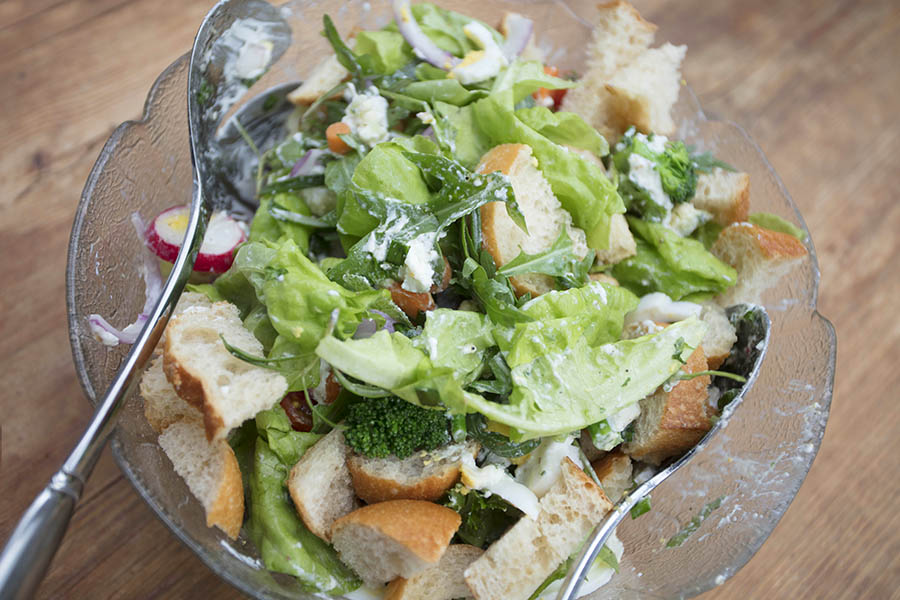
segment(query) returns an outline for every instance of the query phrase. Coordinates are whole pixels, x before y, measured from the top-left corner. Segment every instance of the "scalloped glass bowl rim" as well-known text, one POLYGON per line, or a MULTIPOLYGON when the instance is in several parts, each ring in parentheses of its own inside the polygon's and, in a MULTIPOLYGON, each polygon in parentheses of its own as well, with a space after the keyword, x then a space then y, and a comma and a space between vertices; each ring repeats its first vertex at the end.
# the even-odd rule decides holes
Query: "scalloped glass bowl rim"
MULTIPOLYGON (((87 179, 75 216, 69 245, 66 275, 67 290, 66 294, 70 341, 79 382, 92 405, 96 403, 96 395, 87 373, 84 355, 81 350, 79 338, 81 334, 73 324, 76 318, 76 307, 74 273, 74 259, 80 239, 80 233, 90 205, 88 201, 100 174, 111 157, 116 153, 119 140, 128 128, 148 123, 153 117, 152 105, 159 88, 189 57, 186 53, 169 65, 156 79, 147 96, 141 118, 124 122, 114 130, 105 144, 87 179)), ((114 458, 132 485, 161 521, 213 571, 220 577, 248 595, 255 596, 261 592, 244 580, 232 574, 223 563, 218 563, 207 556, 206 550, 189 535, 187 531, 175 524, 156 500, 141 484, 130 463, 122 454, 120 441, 114 435, 111 442, 114 458)), ((728 120, 711 117, 705 113, 689 86, 682 86, 696 110, 698 120, 727 124, 740 134, 749 145, 756 151, 777 184, 779 190, 792 209, 798 222, 808 234, 805 222, 784 185, 760 148, 740 125, 728 120)), ((835 339, 833 327, 816 309, 819 279, 819 272, 816 254, 810 236, 808 245, 814 278, 810 304, 810 315, 822 321, 830 337, 830 346, 833 354, 835 339)), ((834 374, 833 357, 831 367, 828 371, 829 381, 825 382, 824 407, 826 414, 830 405, 834 374)), ((766 538, 764 536, 741 563, 729 572, 729 576, 749 560, 766 538)), ((714 586, 701 584, 688 593, 701 593, 714 586)), ((824 433, 824 426, 822 433, 815 442, 814 457, 824 433)), ((796 489, 791 490, 791 497, 795 495, 805 476, 798 481, 796 489)))

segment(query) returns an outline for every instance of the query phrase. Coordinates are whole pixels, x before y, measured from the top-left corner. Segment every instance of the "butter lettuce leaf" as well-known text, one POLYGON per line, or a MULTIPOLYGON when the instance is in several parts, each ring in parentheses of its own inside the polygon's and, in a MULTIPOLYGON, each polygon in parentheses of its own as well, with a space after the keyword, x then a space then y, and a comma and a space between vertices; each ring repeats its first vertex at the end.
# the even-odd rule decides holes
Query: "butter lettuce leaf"
MULTIPOLYGON (((333 548, 309 531, 300 519, 284 485, 290 466, 284 463, 262 437, 256 439, 252 472, 250 476, 250 496, 248 530, 267 569, 296 576, 310 592, 321 592, 336 594, 348 592, 359 587, 361 583, 352 571, 341 562, 333 548)), ((303 440, 310 445, 319 437, 313 435, 303 440)), ((302 455, 306 448, 298 451, 302 455)))
POLYGON ((483 314, 470 311, 464 311, 439 308, 429 312, 422 333, 413 339, 413 345, 423 351, 429 358, 433 366, 440 368, 449 368, 464 385, 475 379, 481 372, 486 351, 495 344, 491 333, 492 325, 483 314))
POLYGON ((777 215, 770 213, 759 212, 750 214, 748 218, 749 222, 760 227, 787 234, 792 236, 804 243, 807 239, 806 231, 783 218, 777 215))
POLYGON ((598 156, 605 156, 609 151, 609 146, 606 139, 596 130, 588 124, 577 114, 565 111, 554 112, 543 106, 515 110, 516 117, 526 125, 551 141, 560 144, 590 151, 598 156))
POLYGON ((701 242, 690 238, 684 238, 663 225, 628 217, 630 228, 635 234, 637 254, 620 262, 613 267, 612 274, 623 285, 640 296, 653 292, 662 292, 676 300, 701 292, 720 293, 737 282, 737 273, 733 268, 708 252, 701 242))
POLYGON ((380 74, 390 74, 400 69, 415 58, 411 48, 405 41, 403 37, 399 32, 381 30, 359 31, 355 37, 355 43, 354 52, 358 55, 369 55, 373 69, 380 74))
POLYGON ((637 306, 638 298, 624 288, 595 281, 586 287, 546 293, 525 304, 521 310, 535 321, 517 324, 508 341, 498 337, 502 348, 507 352, 506 361, 511 368, 530 362, 539 356, 554 352, 561 352, 582 338, 590 348, 620 340, 625 314, 637 306))
POLYGON ((519 441, 572 432, 597 422, 644 398, 678 371, 691 352, 699 345, 706 328, 702 322, 694 317, 674 324, 657 333, 639 338, 593 347, 581 336, 564 349, 538 356, 532 361, 512 367, 513 392, 509 395, 509 404, 493 402, 475 394, 467 394, 464 406, 450 406, 454 409, 479 412, 491 420, 510 426, 510 439, 519 441))

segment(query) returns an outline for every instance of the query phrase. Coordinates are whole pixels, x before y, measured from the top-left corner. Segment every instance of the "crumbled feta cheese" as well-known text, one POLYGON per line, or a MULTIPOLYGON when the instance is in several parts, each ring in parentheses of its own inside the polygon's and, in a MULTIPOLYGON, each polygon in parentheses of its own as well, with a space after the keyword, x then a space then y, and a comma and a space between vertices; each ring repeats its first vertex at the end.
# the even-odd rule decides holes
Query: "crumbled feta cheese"
POLYGON ((423 111, 417 113, 416 117, 426 125, 431 125, 435 124, 435 120, 434 115, 430 112, 423 111))
POLYGON ((455 78, 462 84, 472 84, 484 81, 496 76, 509 62, 489 31, 482 25, 476 22, 471 22, 463 27, 464 33, 482 50, 470 51, 461 62, 450 70, 448 77, 455 78))
POLYGON ((401 274, 404 278, 401 287, 408 291, 416 293, 426 293, 433 285, 434 271, 432 266, 439 256, 434 247, 437 236, 433 232, 419 235, 410 242, 408 252, 401 270, 401 274))
POLYGON ((698 209, 692 204, 688 202, 677 204, 663 221, 663 225, 671 229, 683 237, 689 235, 701 225, 712 218, 711 213, 698 209))
POLYGON ((647 145, 648 149, 657 154, 662 154, 665 150, 665 146, 668 141, 668 137, 652 134, 652 141, 649 136, 638 132, 634 137, 637 140, 647 145))
POLYGON ((670 211, 673 205, 671 200, 667 194, 663 191, 660 174, 656 169, 655 163, 648 159, 636 153, 629 154, 629 171, 628 178, 635 184, 647 191, 652 202, 670 211))
POLYGON ((365 92, 357 93, 352 88, 348 88, 351 98, 342 121, 350 127, 352 134, 369 147, 388 140, 390 137, 388 129, 388 118, 387 114, 388 104, 387 100, 380 95, 375 87, 370 87, 365 92))

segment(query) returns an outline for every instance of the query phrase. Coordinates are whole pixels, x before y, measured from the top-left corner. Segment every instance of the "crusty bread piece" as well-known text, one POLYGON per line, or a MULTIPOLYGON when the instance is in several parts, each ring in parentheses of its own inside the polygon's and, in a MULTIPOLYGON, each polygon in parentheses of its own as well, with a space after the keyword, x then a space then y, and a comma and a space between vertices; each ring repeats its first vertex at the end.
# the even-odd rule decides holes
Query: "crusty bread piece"
POLYGON ((597 263, 604 265, 612 265, 636 254, 636 242, 630 230, 626 219, 623 214, 616 213, 611 216, 610 221, 610 227, 609 248, 597 251, 597 263))
POLYGON ((711 173, 699 173, 695 194, 691 202, 696 208, 712 213, 715 222, 726 227, 732 223, 746 221, 749 213, 750 199, 750 174, 744 173, 731 172, 720 168, 715 168, 711 173))
POLYGON ((331 54, 316 65, 300 86, 287 95, 287 99, 295 105, 309 105, 350 76, 346 68, 341 65, 336 55, 331 54))
POLYGON ((291 470, 287 482, 288 490, 300 517, 311 532, 327 541, 331 541, 331 527, 336 520, 359 508, 360 504, 354 492, 346 462, 349 450, 346 444, 341 430, 334 429, 309 448, 291 470))
MULTIPOLYGON (((667 458, 681 454, 696 444, 712 426, 707 402, 710 377, 705 375, 691 379, 678 381, 668 392, 665 386, 661 386, 652 394, 640 402, 641 412, 635 423, 632 441, 623 446, 624 452, 636 460, 657 465, 667 458)), ((689 373, 707 370, 707 363, 702 347, 698 347, 690 356, 682 369, 689 373)))
POLYGON ((384 458, 368 458, 352 452, 347 459, 347 466, 352 477, 352 488, 360 498, 369 504, 398 499, 406 499, 435 501, 443 495, 459 478, 461 460, 466 453, 474 458, 478 451, 478 444, 472 441, 464 444, 454 444, 440 449, 434 452, 422 452, 403 459, 392 456, 384 458))
POLYGON ((239 534, 244 514, 244 497, 240 470, 232 448, 225 440, 207 441, 202 423, 197 420, 184 420, 171 423, 159 437, 159 444, 172 462, 175 470, 185 481, 192 494, 200 501, 206 512, 207 526, 217 526, 234 540, 239 534))
POLYGON ((208 306, 193 306, 171 320, 167 329, 163 366, 166 376, 180 397, 202 411, 208 440, 224 439, 230 430, 258 413, 271 407, 283 397, 287 389, 287 382, 282 375, 271 370, 252 365, 231 355, 220 340, 221 335, 232 345, 257 357, 263 354, 262 344, 242 325, 236 306, 226 302, 219 302, 208 306))
POLYGON ((437 564, 408 579, 400 578, 393 580, 385 590, 384 600, 452 600, 460 598, 471 598, 470 592, 465 582, 463 574, 470 564, 483 554, 483 550, 477 547, 465 544, 451 544, 437 564))
MULTIPOLYGON (((501 172, 509 177, 519 208, 523 214, 528 228, 527 234, 508 216, 505 202, 492 202, 480 207, 485 247, 499 267, 514 259, 523 251, 529 254, 535 254, 550 248, 558 238, 563 226, 574 243, 574 254, 582 260, 589 253, 584 231, 573 225, 571 215, 563 209, 540 170, 530 147, 523 144, 504 144, 494 148, 483 156, 477 169, 479 173, 501 172)), ((529 293, 535 297, 555 288, 553 277, 541 274, 525 274, 509 278, 517 296, 529 293)))
POLYGON ((540 500, 538 518, 523 517, 498 540, 492 544, 482 556, 473 562, 465 572, 465 579, 474 597, 480 600, 508 600, 528 597, 562 562, 579 548, 593 528, 613 506, 603 492, 570 458, 564 458, 561 475, 550 489, 540 500))
POLYGON ((612 285, 619 286, 619 282, 612 276, 606 273, 599 272, 589 274, 589 278, 593 281, 598 281, 612 285))
POLYGON ((411 578, 439 562, 461 522, 460 515, 451 509, 431 502, 415 500, 391 500, 362 507, 338 519, 332 526, 332 542, 342 561, 349 566, 369 585, 380 585, 398 577, 411 578))
POLYGON ((616 140, 616 134, 607 125, 609 93, 604 85, 617 71, 633 61, 653 43, 656 26, 644 20, 632 5, 622 0, 600 5, 592 40, 588 48, 585 73, 579 86, 568 91, 562 103, 562 110, 575 112, 600 131, 612 145, 616 140))
POLYGON ((741 302, 760 303, 763 292, 776 285, 780 279, 807 255, 807 250, 804 244, 790 235, 743 222, 730 225, 722 231, 710 251, 718 258, 734 267, 739 275, 737 284, 716 297, 715 301, 722 306, 729 306, 741 302))
POLYGON ((708 369, 718 369, 729 355, 732 347, 737 340, 736 331, 727 316, 724 308, 712 302, 704 302, 699 318, 707 324, 707 330, 701 344, 707 356, 708 369))
POLYGON ((618 502, 632 485, 632 479, 633 467, 631 458, 617 448, 591 464, 601 484, 602 488, 608 499, 613 503, 618 502))
POLYGON ((178 396, 163 372, 163 360, 161 356, 152 361, 150 366, 144 373, 140 382, 140 391, 143 401, 145 417, 150 425, 157 433, 161 433, 171 424, 181 420, 194 420, 202 424, 203 417, 201 412, 196 408, 190 405, 178 396))
MULTIPOLYGON (((181 296, 170 318, 173 318, 188 309, 195 306, 205 306, 207 307, 212 305, 212 301, 204 293, 186 291, 181 296)), ((156 352, 161 352, 165 345, 167 327, 162 334, 156 348, 156 352)))
POLYGON ((677 100, 681 84, 680 67, 686 52, 686 46, 677 46, 667 43, 660 47, 648 49, 609 79, 605 86, 610 95, 608 104, 607 127, 615 134, 612 139, 618 139, 632 124, 641 132, 668 135, 675 131, 675 124, 670 112, 677 100))

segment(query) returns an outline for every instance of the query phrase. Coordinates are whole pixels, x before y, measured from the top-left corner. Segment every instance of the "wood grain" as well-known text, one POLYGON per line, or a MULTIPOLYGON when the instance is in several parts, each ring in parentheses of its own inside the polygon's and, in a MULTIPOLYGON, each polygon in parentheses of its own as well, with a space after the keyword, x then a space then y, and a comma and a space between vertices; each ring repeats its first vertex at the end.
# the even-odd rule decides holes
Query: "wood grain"
MULTIPOLYGON (((782 0, 725 3, 694 0, 646 0, 636 4, 669 40, 690 46, 684 72, 706 109, 742 124, 765 151, 800 208, 817 244, 821 273, 819 308, 838 328, 838 367, 831 417, 821 451, 802 489, 773 535, 743 570, 703 598, 897 598, 900 587, 900 517, 896 508, 900 487, 900 465, 897 357, 900 353, 899 203, 895 200, 900 186, 900 5, 892 0, 797 2, 782 0)), ((0 539, 5 539, 21 512, 61 462, 89 418, 87 407, 74 373, 67 339, 64 300, 65 255, 71 223, 83 183, 106 137, 119 122, 139 116, 147 90, 159 72, 189 47, 196 27, 213 2, 170 0, 8 0, 0 3, 0 249, 0 358, 0 539)), ((64 543, 38 595, 43 598, 238 598, 239 594, 212 574, 151 514, 106 453, 92 477, 64 543)))

